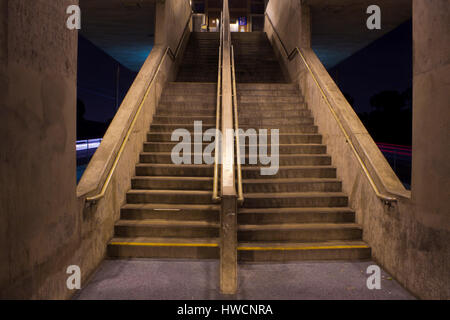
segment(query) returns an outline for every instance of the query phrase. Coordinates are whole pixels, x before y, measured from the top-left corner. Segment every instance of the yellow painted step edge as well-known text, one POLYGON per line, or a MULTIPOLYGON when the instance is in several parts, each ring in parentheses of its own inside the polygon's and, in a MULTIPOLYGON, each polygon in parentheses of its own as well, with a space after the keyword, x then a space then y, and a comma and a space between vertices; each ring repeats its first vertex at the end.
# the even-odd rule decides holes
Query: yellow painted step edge
MULTIPOLYGON (((277 250, 281 251, 286 250, 316 250, 339 249, 368 249, 370 246, 362 245, 343 245, 341 246, 329 246, 307 247, 238 247, 237 250, 240 251, 272 251, 277 250)), ((217 244, 179 243, 147 243, 125 242, 111 242, 110 245, 135 246, 175 247, 219 247, 219 245, 217 244)))

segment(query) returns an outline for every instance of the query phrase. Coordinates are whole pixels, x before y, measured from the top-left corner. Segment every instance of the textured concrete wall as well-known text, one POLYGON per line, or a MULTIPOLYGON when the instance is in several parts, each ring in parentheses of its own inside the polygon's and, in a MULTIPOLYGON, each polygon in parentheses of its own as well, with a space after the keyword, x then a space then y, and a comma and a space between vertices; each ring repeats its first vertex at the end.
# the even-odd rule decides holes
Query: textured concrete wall
MULTIPOLYGON (((350 205, 357 213, 357 222, 364 227, 364 240, 370 244, 374 259, 415 295, 428 299, 450 299, 450 238, 448 178, 449 174, 449 150, 448 139, 449 125, 448 98, 449 48, 448 44, 449 14, 449 1, 432 1, 416 0, 414 4, 414 52, 415 56, 414 73, 414 131, 412 196, 403 187, 356 115, 313 51, 307 48, 303 49, 304 56, 319 84, 324 91, 335 113, 331 111, 314 79, 299 56, 290 62, 285 57, 281 46, 270 25, 266 21, 266 31, 282 62, 294 82, 299 85, 322 133, 329 153, 333 158, 333 163, 338 169, 338 177, 343 180, 344 191, 349 195, 350 205), (374 180, 379 190, 397 197, 399 201, 391 207, 384 205, 377 196, 337 122, 335 116, 339 119, 374 180)), ((280 34, 290 34, 285 26, 273 24, 280 34)))
MULTIPOLYGON (((266 11, 273 23, 278 27, 277 31, 284 42, 287 50, 291 50, 297 46, 304 47, 311 47, 311 30, 310 7, 303 5, 301 0, 278 0, 276 1, 269 1, 266 11)), ((266 24, 266 29, 271 27, 266 24)))
POLYGON ((77 32, 66 29, 66 7, 77 2, 73 0, 50 1, 42 0, 1 0, 0 5, 0 138, 1 143, 0 162, 0 298, 49 298, 61 296, 65 281, 65 269, 70 262, 70 256, 78 242, 77 228, 79 220, 77 216, 75 189, 76 185, 75 142, 76 100, 77 32))
POLYGON ((450 99, 449 95, 450 89, 450 2, 446 0, 415 0, 413 4, 413 26, 414 74, 413 88, 414 92, 413 101, 413 151, 412 199, 418 210, 417 215, 419 220, 425 225, 433 228, 450 227, 450 99))
MULTIPOLYGON (((125 193, 130 187, 130 182, 160 95, 166 82, 174 77, 177 64, 166 57, 143 106, 142 112, 125 148, 104 198, 95 204, 85 203, 85 197, 99 191, 129 126, 165 51, 166 46, 155 46, 124 100, 101 145, 77 187, 75 169, 77 33, 66 28, 66 9, 68 5, 78 3, 74 0, 49 1, 45 0, 0 0, 0 135, 1 139, 0 168, 0 298, 39 299, 61 299, 70 297, 74 292, 67 289, 66 284, 67 277, 66 270, 69 265, 78 265, 81 269, 83 284, 105 256, 107 243, 113 234, 113 227, 125 198, 125 193)), ((174 14, 171 18, 181 21, 184 27, 187 15, 180 17, 174 14)), ((172 27, 174 34, 181 35, 182 30, 172 27)), ((174 26, 178 26, 178 22, 167 21, 174 26)))
POLYGON ((155 45, 169 45, 174 51, 186 25, 186 22, 191 13, 191 9, 189 0, 166 0, 156 2, 156 14, 155 37, 155 45))

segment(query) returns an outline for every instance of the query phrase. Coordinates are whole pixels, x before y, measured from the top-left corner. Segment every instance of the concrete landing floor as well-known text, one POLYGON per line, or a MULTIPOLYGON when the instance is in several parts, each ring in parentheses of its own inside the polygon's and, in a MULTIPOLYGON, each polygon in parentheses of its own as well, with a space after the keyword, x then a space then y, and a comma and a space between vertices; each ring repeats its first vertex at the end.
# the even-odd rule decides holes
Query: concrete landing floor
POLYGON ((366 285, 367 278, 371 275, 366 274, 367 267, 376 264, 371 261, 355 262, 328 261, 324 262, 296 262, 280 264, 239 264, 239 292, 234 296, 224 296, 219 293, 218 286, 219 266, 218 261, 204 260, 173 260, 131 259, 129 260, 105 260, 92 277, 87 285, 74 295, 74 299, 94 299, 179 300, 237 299, 296 300, 323 299, 352 299, 363 300, 372 299, 405 300, 416 299, 403 288, 385 272, 381 271, 381 289, 369 290, 366 285))

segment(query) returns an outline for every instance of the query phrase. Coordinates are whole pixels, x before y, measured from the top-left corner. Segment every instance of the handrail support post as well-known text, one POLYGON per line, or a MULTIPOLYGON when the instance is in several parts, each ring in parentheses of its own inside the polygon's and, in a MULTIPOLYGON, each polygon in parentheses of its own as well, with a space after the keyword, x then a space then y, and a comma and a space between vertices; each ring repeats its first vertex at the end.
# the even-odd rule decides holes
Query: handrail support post
POLYGON ((221 219, 220 234, 220 290, 222 294, 235 294, 237 290, 237 199, 236 195, 222 195, 221 210, 221 214, 220 221, 221 219))

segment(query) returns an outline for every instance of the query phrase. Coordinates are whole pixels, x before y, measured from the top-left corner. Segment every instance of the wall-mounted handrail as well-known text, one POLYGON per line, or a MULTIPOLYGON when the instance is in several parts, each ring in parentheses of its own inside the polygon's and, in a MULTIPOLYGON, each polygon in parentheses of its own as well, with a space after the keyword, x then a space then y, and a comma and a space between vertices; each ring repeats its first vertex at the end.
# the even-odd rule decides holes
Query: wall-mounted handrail
POLYGON ((361 156, 358 152, 353 143, 350 137, 338 116, 337 113, 331 104, 324 90, 320 84, 316 76, 312 70, 305 57, 301 49, 296 47, 289 53, 285 45, 275 27, 269 15, 265 12, 265 16, 266 16, 285 53, 288 60, 292 61, 297 54, 299 55, 302 60, 308 71, 311 75, 316 85, 320 91, 328 107, 336 121, 346 140, 356 157, 378 198, 382 200, 386 203, 396 202, 397 198, 386 195, 381 193, 370 173, 361 156))
POLYGON ((109 170, 107 177, 99 193, 93 196, 87 197, 86 200, 88 202, 92 202, 97 201, 104 197, 107 189, 112 179, 112 177, 116 169, 121 156, 124 150, 128 140, 132 132, 141 112, 152 87, 153 87, 156 78, 160 71, 161 67, 165 60, 166 56, 168 56, 174 61, 177 59, 181 45, 186 36, 189 27, 192 14, 191 12, 188 18, 184 29, 176 49, 174 53, 168 45, 165 51, 159 62, 155 73, 154 73, 147 89, 132 120, 124 138, 116 155, 113 164, 109 170))
POLYGON ((232 68, 233 94, 234 116, 234 121, 236 136, 236 155, 237 167, 238 189, 238 200, 239 204, 242 204, 244 200, 242 180, 242 169, 241 165, 240 144, 239 129, 238 110, 237 95, 236 82, 235 65, 234 52, 234 48, 235 47, 231 46, 231 61, 232 68))
POLYGON ((221 198, 218 193, 219 175, 219 155, 220 157, 219 148, 219 138, 221 114, 221 86, 222 64, 222 43, 223 39, 222 35, 223 13, 221 13, 221 17, 219 33, 220 40, 219 43, 219 50, 218 73, 217 91, 216 112, 216 126, 215 149, 215 161, 214 168, 213 189, 213 193, 212 200, 217 203, 221 198))

